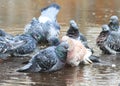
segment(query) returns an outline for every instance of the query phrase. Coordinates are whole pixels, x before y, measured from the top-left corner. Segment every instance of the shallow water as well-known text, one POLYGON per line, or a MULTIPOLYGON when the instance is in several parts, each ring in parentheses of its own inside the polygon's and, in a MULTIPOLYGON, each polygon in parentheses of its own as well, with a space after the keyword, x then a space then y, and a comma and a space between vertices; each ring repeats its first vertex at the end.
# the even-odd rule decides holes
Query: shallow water
POLYGON ((94 49, 95 53, 94 54, 100 57, 104 62, 101 64, 96 64, 84 66, 76 67, 77 68, 66 67, 63 69, 57 72, 51 73, 19 73, 15 70, 22 66, 23 66, 22 62, 29 59, 28 57, 23 58, 13 57, 4 62, 0 64, 0 86, 117 86, 120 82, 120 57, 118 54, 117 56, 111 55, 102 55, 101 52, 97 46, 96 47, 95 41, 97 37, 101 30, 101 25, 103 24, 107 24, 111 15, 117 15, 120 19, 120 4, 119 6, 120 1, 118 0, 90 0, 92 1, 86 0, 63 0, 65 1, 59 0, 8 0, 0 0, 0 27, 4 29, 7 32, 11 34, 18 34, 22 33, 26 24, 30 22, 30 20, 34 17, 39 17, 40 13, 40 9, 48 5, 53 2, 54 2, 58 3, 61 7, 61 9, 58 16, 58 19, 57 19, 61 26, 61 36, 65 35, 66 31, 68 28, 69 24, 69 20, 74 19, 78 24, 80 28, 80 31, 87 37, 88 41, 90 47, 94 49), (116 67, 112 66, 112 64, 116 64, 116 67))

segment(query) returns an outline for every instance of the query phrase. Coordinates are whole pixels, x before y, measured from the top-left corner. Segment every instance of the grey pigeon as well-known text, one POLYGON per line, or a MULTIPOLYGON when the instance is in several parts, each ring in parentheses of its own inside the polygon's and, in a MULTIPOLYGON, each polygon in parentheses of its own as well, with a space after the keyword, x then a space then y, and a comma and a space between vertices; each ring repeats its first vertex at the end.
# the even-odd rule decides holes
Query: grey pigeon
POLYGON ((89 49, 93 52, 93 51, 88 45, 87 39, 79 30, 79 28, 77 24, 74 20, 70 20, 70 26, 68 30, 67 29, 67 34, 66 35, 74 39, 79 40, 80 40, 85 47, 89 49))
MULTIPOLYGON (((34 36, 33 38, 34 34, 34 33, 31 35, 30 35, 26 33, 27 34, 22 34, 14 36, 12 36, 12 35, 7 33, 1 29, 0 30, 0 36, 2 40, 3 38, 3 41, 7 40, 10 46, 11 45, 13 44, 11 43, 18 43, 18 41, 20 46, 15 48, 15 50, 14 48, 11 54, 11 55, 18 56, 29 56, 30 53, 34 52, 35 49, 37 45, 37 40, 35 40, 34 36), (24 45, 22 45, 22 41, 24 41, 24 45)), ((5 44, 6 46, 6 43, 5 44)))
POLYGON ((120 53, 120 44, 119 46, 120 42, 120 36, 119 31, 111 31, 108 25, 103 25, 102 27, 102 31, 101 32, 97 38, 96 42, 98 46, 99 48, 100 46, 100 48, 104 54, 115 54, 120 53))
POLYGON ((41 10, 41 15, 40 15, 38 20, 39 20, 40 23, 44 23, 49 21, 50 22, 54 25, 56 29, 60 29, 60 27, 58 23, 57 24, 57 19, 56 19, 58 14, 60 10, 60 6, 57 4, 54 3, 42 9, 41 10))
POLYGON ((29 62, 28 64, 21 68, 16 71, 20 72, 50 72, 59 70, 64 67, 65 63, 66 63, 67 53, 68 47, 69 47, 67 43, 65 42, 60 43, 58 46, 51 46, 42 50, 41 50, 34 56, 32 58, 29 62))
POLYGON ((37 46, 37 42, 31 35, 27 34, 20 34, 22 35, 18 35, 14 37, 14 41, 25 41, 25 44, 15 49, 14 50, 13 55, 16 56, 29 56, 30 54, 34 52, 37 46))
POLYGON ((119 24, 119 20, 117 16, 115 15, 113 16, 111 16, 110 19, 108 26, 109 26, 111 31, 119 31, 120 29, 119 24))
POLYGON ((45 43, 43 44, 51 43, 51 41, 55 41, 52 39, 59 39, 60 27, 60 26, 57 22, 56 18, 58 13, 60 9, 60 6, 56 4, 51 4, 51 5, 45 8, 44 8, 41 10, 41 14, 39 18, 38 19, 34 18, 32 20, 29 24, 27 24, 24 30, 24 32, 33 35, 31 34, 35 34, 34 37, 38 42, 39 43, 45 43))
POLYGON ((15 49, 25 44, 25 41, 15 41, 17 42, 10 40, 9 40, 3 37, 0 37, 0 59, 4 59, 2 60, 7 59, 7 57, 11 56, 11 55, 14 51, 15 49))
POLYGON ((34 17, 30 23, 26 25, 24 30, 24 34, 29 34, 36 40, 37 40, 38 43, 45 42, 47 42, 46 38, 47 32, 48 29, 46 29, 42 28, 46 26, 42 24, 38 21, 39 20, 34 17))

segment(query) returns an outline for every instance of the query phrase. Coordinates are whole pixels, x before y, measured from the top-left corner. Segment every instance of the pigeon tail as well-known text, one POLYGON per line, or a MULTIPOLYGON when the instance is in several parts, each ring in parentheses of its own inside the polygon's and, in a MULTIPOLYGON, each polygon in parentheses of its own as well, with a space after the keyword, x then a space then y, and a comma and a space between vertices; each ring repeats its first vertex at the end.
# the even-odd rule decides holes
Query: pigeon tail
POLYGON ((31 63, 29 63, 26 65, 17 70, 17 72, 38 72, 42 69, 36 64, 34 64, 30 62, 31 63))
POLYGON ((101 61, 98 56, 92 55, 88 58, 94 63, 100 63, 101 61))
POLYGON ((42 19, 49 20, 56 21, 56 17, 60 9, 60 6, 54 3, 55 4, 52 4, 49 6, 45 8, 41 9, 41 14, 39 18, 40 23, 42 21, 44 21, 42 19), (46 18, 47 19, 45 19, 45 18, 46 18))
POLYGON ((73 29, 78 30, 79 29, 77 24, 74 20, 70 20, 70 25, 73 29))

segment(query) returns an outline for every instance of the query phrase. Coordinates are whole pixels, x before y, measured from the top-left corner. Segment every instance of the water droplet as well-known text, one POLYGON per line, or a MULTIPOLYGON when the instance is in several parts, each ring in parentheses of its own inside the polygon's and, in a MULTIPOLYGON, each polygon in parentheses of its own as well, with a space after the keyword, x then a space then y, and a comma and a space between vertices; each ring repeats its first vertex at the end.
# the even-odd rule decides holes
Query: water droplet
POLYGON ((114 64, 112 64, 112 67, 116 67, 116 65, 114 64))
POLYGON ((93 11, 92 15, 96 15, 95 11, 94 13, 93 11))

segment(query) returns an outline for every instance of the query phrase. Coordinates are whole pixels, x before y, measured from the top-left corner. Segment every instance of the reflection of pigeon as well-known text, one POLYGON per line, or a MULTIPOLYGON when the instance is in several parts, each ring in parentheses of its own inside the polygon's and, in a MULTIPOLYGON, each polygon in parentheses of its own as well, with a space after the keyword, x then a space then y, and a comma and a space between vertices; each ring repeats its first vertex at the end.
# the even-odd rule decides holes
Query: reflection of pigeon
POLYGON ((64 64, 65 65, 67 54, 68 44, 65 42, 60 43, 58 46, 52 46, 45 49, 41 50, 33 57, 32 58, 29 62, 28 64, 21 68, 16 71, 21 72, 47 72, 56 71, 62 68, 63 68, 64 64))
POLYGON ((20 41, 16 42, 11 40, 9 40, 3 37, 0 37, 0 59, 7 59, 7 57, 8 57, 13 53, 15 49, 25 44, 25 41, 20 41))
POLYGON ((100 48, 104 54, 116 54, 120 52, 120 44, 119 46, 120 42, 120 36, 119 31, 111 31, 109 27, 107 26, 109 25, 103 25, 102 27, 102 31, 99 35, 96 41, 97 44, 100 48))
POLYGON ((37 45, 37 41, 31 36, 28 34, 20 34, 22 35, 18 35, 14 37, 14 41, 25 41, 25 44, 15 49, 13 55, 18 56, 26 56, 26 55, 31 53, 35 51, 33 50, 35 50, 37 45))
POLYGON ((33 18, 31 22, 27 25, 26 25, 25 29, 25 33, 31 34, 32 36, 33 32, 35 34, 34 37, 40 44, 41 42, 45 44, 46 43, 50 43, 48 42, 52 43, 50 42, 55 40, 52 39, 57 39, 59 36, 60 31, 60 27, 58 23, 57 22, 56 18, 58 13, 60 9, 60 7, 56 4, 51 4, 51 5, 47 7, 42 9, 41 11, 41 15, 40 15, 39 19, 33 18))
MULTIPOLYGON (((80 40, 86 48, 90 49, 87 43, 87 40, 85 36, 81 33, 80 34, 79 28, 75 21, 73 20, 70 21, 70 26, 68 30, 66 35, 74 39, 80 40)), ((91 51, 93 52, 92 48, 91 51)))
POLYGON ((111 31, 116 31, 120 30, 119 24, 119 20, 117 16, 111 16, 110 19, 108 26, 109 26, 111 31))
POLYGON ((63 36, 62 39, 62 41, 67 41, 69 45, 68 53, 67 58, 67 63, 73 66, 77 66, 81 63, 80 62, 84 61, 86 63, 84 64, 89 64, 93 62, 88 58, 92 55, 92 52, 88 49, 86 49, 82 43, 80 43, 82 42, 71 38, 67 36, 63 36))

